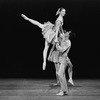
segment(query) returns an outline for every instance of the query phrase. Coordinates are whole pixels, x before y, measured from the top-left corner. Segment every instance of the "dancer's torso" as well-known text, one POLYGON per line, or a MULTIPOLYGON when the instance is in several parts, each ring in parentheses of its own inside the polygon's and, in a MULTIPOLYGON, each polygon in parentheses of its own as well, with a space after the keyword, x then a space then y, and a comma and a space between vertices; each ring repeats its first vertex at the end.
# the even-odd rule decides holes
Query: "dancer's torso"
POLYGON ((62 47, 60 48, 64 49, 62 51, 55 49, 54 50, 52 53, 50 59, 51 57, 50 61, 58 63, 56 62, 58 62, 62 60, 67 60, 65 61, 69 60, 68 55, 68 49, 70 49, 71 45, 71 44, 70 40, 65 40, 67 41, 62 41, 60 46, 62 47))

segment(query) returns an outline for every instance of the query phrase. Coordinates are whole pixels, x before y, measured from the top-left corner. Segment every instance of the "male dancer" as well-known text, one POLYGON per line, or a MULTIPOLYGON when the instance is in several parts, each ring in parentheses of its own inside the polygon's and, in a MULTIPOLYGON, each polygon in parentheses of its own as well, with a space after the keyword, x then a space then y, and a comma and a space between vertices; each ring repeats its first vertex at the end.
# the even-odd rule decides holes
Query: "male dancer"
MULTIPOLYGON (((59 93, 56 95, 62 96, 66 94, 68 94, 68 90, 66 78, 65 74, 65 70, 68 65, 68 64, 72 64, 70 63, 70 59, 68 57, 68 53, 70 49, 71 45, 71 43, 69 39, 69 33, 71 32, 66 32, 66 33, 59 35, 63 38, 62 39, 61 43, 58 42, 56 45, 56 48, 59 53, 57 57, 58 57, 58 68, 56 73, 57 73, 61 88, 59 93)), ((72 65, 68 68, 70 68, 69 71, 69 75, 70 79, 69 80, 73 82, 71 78, 72 78, 72 65)))

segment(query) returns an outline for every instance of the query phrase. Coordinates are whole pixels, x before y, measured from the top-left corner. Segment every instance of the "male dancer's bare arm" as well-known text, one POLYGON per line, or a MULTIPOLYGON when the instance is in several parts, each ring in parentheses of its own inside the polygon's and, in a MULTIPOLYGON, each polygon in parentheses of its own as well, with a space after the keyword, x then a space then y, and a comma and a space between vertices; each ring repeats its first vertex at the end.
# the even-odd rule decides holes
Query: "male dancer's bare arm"
POLYGON ((44 24, 42 24, 39 22, 35 20, 29 18, 23 14, 21 14, 22 17, 26 20, 27 20, 33 24, 37 26, 42 29, 44 26, 44 24))

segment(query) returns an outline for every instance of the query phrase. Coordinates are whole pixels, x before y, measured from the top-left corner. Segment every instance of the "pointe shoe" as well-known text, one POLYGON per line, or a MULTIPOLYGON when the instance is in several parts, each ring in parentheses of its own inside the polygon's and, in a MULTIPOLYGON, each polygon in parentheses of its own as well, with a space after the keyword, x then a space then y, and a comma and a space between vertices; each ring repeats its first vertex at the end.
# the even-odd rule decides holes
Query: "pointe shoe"
POLYGON ((72 79, 69 79, 68 82, 71 83, 74 87, 74 83, 72 79))

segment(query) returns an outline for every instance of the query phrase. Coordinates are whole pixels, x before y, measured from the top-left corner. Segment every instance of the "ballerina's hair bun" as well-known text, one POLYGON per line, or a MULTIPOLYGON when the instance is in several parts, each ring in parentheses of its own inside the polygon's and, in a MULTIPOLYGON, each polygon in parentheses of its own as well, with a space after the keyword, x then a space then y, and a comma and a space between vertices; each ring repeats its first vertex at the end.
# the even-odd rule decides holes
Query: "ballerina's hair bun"
POLYGON ((60 12, 61 8, 60 7, 56 13, 57 16, 60 12))

